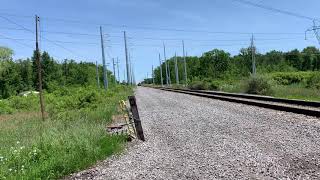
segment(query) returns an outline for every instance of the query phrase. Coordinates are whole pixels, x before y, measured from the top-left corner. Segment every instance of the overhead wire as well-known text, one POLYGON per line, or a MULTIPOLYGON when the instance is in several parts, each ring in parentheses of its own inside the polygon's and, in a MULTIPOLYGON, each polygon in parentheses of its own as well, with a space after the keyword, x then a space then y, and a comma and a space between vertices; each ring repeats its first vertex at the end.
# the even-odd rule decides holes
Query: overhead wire
POLYGON ((307 16, 292 12, 285 10, 283 10, 275 8, 268 6, 263 5, 259 3, 257 3, 245 0, 230 0, 233 1, 238 2, 244 4, 260 8, 274 12, 275 12, 291 16, 303 19, 312 20, 317 19, 312 17, 307 16))
MULTIPOLYGON (((131 28, 135 28, 142 29, 168 31, 191 32, 202 32, 220 34, 238 34, 251 35, 253 32, 239 32, 217 31, 195 30, 180 29, 170 28, 157 28, 142 26, 129 26, 123 25, 105 24, 101 24, 103 25, 121 27, 126 28, 130 27, 131 28)), ((176 38, 167 38, 145 37, 133 37, 132 40, 139 40, 143 39, 145 40, 178 41, 184 40, 197 41, 208 41, 226 42, 228 41, 233 42, 237 41, 240 42, 249 40, 245 39, 204 39, 200 40, 200 39, 176 38)), ((45 32, 47 34, 62 34, 69 35, 92 36, 101 36, 97 34, 83 33, 70 32, 58 31, 51 31, 41 30, 41 32, 45 32)), ((67 41, 53 41, 47 38, 43 38, 47 41, 63 49, 76 56, 78 56, 71 50, 61 45, 61 44, 66 43, 74 44, 75 43, 81 43, 79 42, 67 41)), ((300 35, 304 36, 304 33, 292 32, 257 32, 253 34, 262 35, 300 35)), ((21 28, 9 28, 3 27, 10 30, 21 30, 30 32, 35 34, 35 32, 5 17, 0 15, 0 17, 17 26, 21 28)), ((86 24, 88 24, 81 21, 75 20, 69 20, 54 18, 45 18, 47 17, 41 19, 53 20, 63 22, 86 24)), ((293 40, 297 38, 275 38, 271 39, 263 38, 259 39, 258 37, 257 41, 266 41, 289 40, 293 40)), ((201 46, 233 46, 248 45, 246 44, 222 44, 218 45, 198 45, 201 46)), ((145 45, 147 44, 139 45, 140 44, 134 45, 131 46, 160 47, 163 45, 145 45)), ((122 38, 122 36, 108 35, 110 37, 118 38, 122 38)), ((249 1, 244 0, 231 0, 234 1, 243 2, 245 3, 249 1)), ((88 43, 80 42, 84 44, 92 44, 97 45, 100 43, 88 43)), ((109 45, 116 46, 123 44, 115 44, 109 43, 109 45)), ((301 18, 309 19, 302 16, 301 18)), ((14 39, 18 41, 22 39, 14 39)), ((23 16, 26 17, 33 17, 31 16, 23 16)), ((110 54, 107 55, 111 58, 110 54)), ((272 8, 268 10, 274 10, 272 8)), ((179 45, 175 47, 180 47, 179 45)), ((259 7, 261 6, 256 6, 259 7)), ((175 46, 170 46, 173 47, 175 46)))
MULTIPOLYGON (((81 20, 75 20, 59 18, 46 17, 42 17, 42 19, 46 19, 51 21, 55 21, 67 23, 74 23, 87 25, 89 24, 100 25, 114 27, 125 29, 138 29, 147 30, 164 31, 183 32, 197 32, 201 33, 220 34, 242 34, 246 35, 257 34, 269 35, 282 34, 302 34, 304 33, 296 32, 242 32, 222 31, 213 31, 203 30, 189 29, 169 28, 160 27, 140 26, 136 26, 120 25, 108 23, 103 23, 85 22, 81 20)), ((87 35, 100 36, 97 34, 89 34, 83 33, 83 35, 87 35)), ((234 1, 244 1, 242 0, 231 0, 234 1)), ((68 33, 76 35, 78 33, 68 33)), ((30 16, 22 16, 25 17, 32 17, 30 16)), ((0 17, 1 15, 3 13, 0 13, 0 17)), ((60 32, 55 32, 58 33, 60 32)), ((82 33, 78 34, 79 35, 82 33)))
MULTIPOLYGON (((47 38, 44 37, 42 38, 49 42, 63 49, 76 56, 80 57, 82 56, 79 56, 71 50, 65 47, 60 44, 57 43, 47 38)), ((31 33, 35 34, 35 32, 27 28, 22 25, 19 25, 21 24, 15 22, 15 21, 10 20, 10 19, 5 17, 1 15, 0 16, 0 17, 13 24, 14 24, 19 27, 31 33)))
POLYGON ((4 38, 5 39, 11 40, 16 42, 17 43, 21 45, 29 48, 33 49, 35 48, 31 46, 24 43, 22 43, 18 40, 4 35, 2 34, 0 34, 0 36, 4 38))

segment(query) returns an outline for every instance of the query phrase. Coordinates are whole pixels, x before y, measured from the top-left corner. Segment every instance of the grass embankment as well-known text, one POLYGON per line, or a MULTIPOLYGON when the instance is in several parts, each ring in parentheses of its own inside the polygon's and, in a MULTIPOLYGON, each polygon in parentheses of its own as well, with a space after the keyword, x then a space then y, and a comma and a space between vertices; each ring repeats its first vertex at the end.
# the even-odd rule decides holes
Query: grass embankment
MULTIPOLYGON (((320 90, 313 88, 307 88, 300 84, 284 85, 279 85, 276 84, 272 85, 272 94, 266 94, 274 97, 290 99, 297 99, 311 101, 320 101, 320 90)), ((243 85, 240 81, 233 84, 228 84, 222 87, 220 90, 225 92, 238 93, 246 93, 246 88, 244 84, 243 85)))
POLYGON ((121 151, 124 141, 124 137, 118 136, 108 136, 105 130, 106 124, 111 121, 111 116, 116 113, 119 100, 126 99, 129 94, 132 94, 132 89, 125 87, 115 87, 106 92, 93 88, 72 88, 59 90, 49 94, 45 94, 46 100, 46 111, 49 117, 43 122, 39 116, 39 113, 35 113, 38 109, 38 96, 20 97, 13 97, 9 99, 0 101, 0 179, 52 179, 61 177, 80 170, 91 165, 97 161, 117 152, 121 151))
MULTIPOLYGON (((255 77, 245 77, 241 79, 217 79, 213 80, 209 78, 203 79, 196 78, 188 84, 187 88, 197 90, 214 90, 235 93, 245 93, 252 94, 265 95, 282 98, 293 99, 297 99, 313 101, 320 101, 320 72, 314 71, 309 71, 307 72, 282 72, 266 74, 259 74, 255 77)), ((178 88, 184 88, 184 85, 175 85, 175 84, 171 87, 178 88)))

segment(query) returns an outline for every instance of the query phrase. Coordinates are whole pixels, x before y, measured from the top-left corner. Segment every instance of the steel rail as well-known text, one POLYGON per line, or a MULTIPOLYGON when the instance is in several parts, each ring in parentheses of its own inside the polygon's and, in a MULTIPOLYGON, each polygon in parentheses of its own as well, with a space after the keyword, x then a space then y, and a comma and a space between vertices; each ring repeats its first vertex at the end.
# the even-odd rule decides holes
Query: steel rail
POLYGON ((232 102, 239 103, 261 107, 271 109, 307 115, 311 116, 320 117, 320 102, 313 101, 293 100, 280 98, 276 98, 267 96, 262 96, 243 94, 231 93, 219 92, 215 91, 193 90, 184 89, 164 88, 157 88, 157 89, 174 92, 182 93, 192 95, 209 98, 222 100, 232 102))

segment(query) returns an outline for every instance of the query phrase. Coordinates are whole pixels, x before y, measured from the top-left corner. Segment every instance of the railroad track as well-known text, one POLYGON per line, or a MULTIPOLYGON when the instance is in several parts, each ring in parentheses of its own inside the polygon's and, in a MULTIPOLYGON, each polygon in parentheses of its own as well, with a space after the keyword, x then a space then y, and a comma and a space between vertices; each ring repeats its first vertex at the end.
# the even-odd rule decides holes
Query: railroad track
POLYGON ((293 100, 280 98, 276 98, 267 96, 262 96, 245 94, 231 93, 220 92, 216 91, 194 90, 183 89, 165 88, 157 88, 157 89, 174 92, 192 95, 209 98, 222 100, 232 102, 239 103, 256 106, 266 108, 283 111, 301 114, 318 117, 320 117, 320 102, 313 101, 293 100))

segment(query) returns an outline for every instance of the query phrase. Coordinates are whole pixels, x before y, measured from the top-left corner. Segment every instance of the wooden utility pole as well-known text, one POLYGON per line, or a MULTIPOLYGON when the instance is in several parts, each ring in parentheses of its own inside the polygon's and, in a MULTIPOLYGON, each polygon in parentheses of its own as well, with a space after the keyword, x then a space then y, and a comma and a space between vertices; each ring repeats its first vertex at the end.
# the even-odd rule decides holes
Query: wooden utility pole
POLYGON ((163 80, 162 71, 162 67, 161 56, 159 52, 159 57, 160 71, 160 76, 161 80, 160 78, 161 82, 161 86, 163 87, 163 80))
POLYGON ((113 63, 113 67, 114 81, 115 85, 116 83, 116 78, 115 65, 116 65, 114 59, 115 58, 112 58, 113 63))
POLYGON ((155 81, 154 76, 154 69, 152 64, 152 82, 154 86, 155 83, 154 79, 155 81))
POLYGON ((45 118, 45 108, 43 96, 42 85, 42 69, 40 57, 40 53, 38 39, 38 23, 40 22, 40 18, 36 15, 35 17, 36 25, 36 59, 38 70, 38 80, 39 90, 40 104, 42 119, 44 122, 45 118))
POLYGON ((125 50, 126 65, 127 79, 127 83, 129 86, 130 82, 130 72, 129 68, 128 55, 127 44, 126 33, 124 30, 124 36, 125 50))
POLYGON ((102 56, 103 68, 103 73, 104 87, 106 91, 108 88, 108 82, 107 73, 107 69, 105 59, 104 43, 102 29, 101 25, 100 28, 101 44, 102 56))
POLYGON ((185 86, 187 86, 187 65, 186 60, 185 47, 184 42, 182 39, 183 52, 184 66, 184 72, 185 86))
POLYGON ((133 72, 133 85, 136 85, 135 74, 133 72))
POLYGON ((168 64, 166 58, 166 50, 165 45, 163 42, 164 54, 165 67, 166 69, 165 68, 166 72, 165 70, 166 74, 166 86, 170 85, 169 84, 168 68, 168 64))
POLYGON ((119 69, 119 58, 117 56, 117 62, 116 60, 117 65, 117 69, 118 79, 119 85, 121 83, 119 69))
POLYGON ((132 67, 131 56, 129 52, 128 54, 129 68, 129 84, 132 85, 133 85, 132 82, 132 67))
POLYGON ((131 73, 132 85, 136 85, 135 78, 134 67, 134 63, 131 62, 131 61, 130 59, 131 66, 131 73))
POLYGON ((126 83, 126 70, 124 68, 123 73, 123 82, 126 83))
POLYGON ((252 62, 252 75, 255 76, 256 74, 256 69, 255 54, 255 48, 256 50, 254 43, 254 37, 252 33, 251 44, 251 48, 252 62))
POLYGON ((177 56, 175 52, 175 69, 176 83, 177 84, 179 85, 179 72, 178 67, 177 56))

